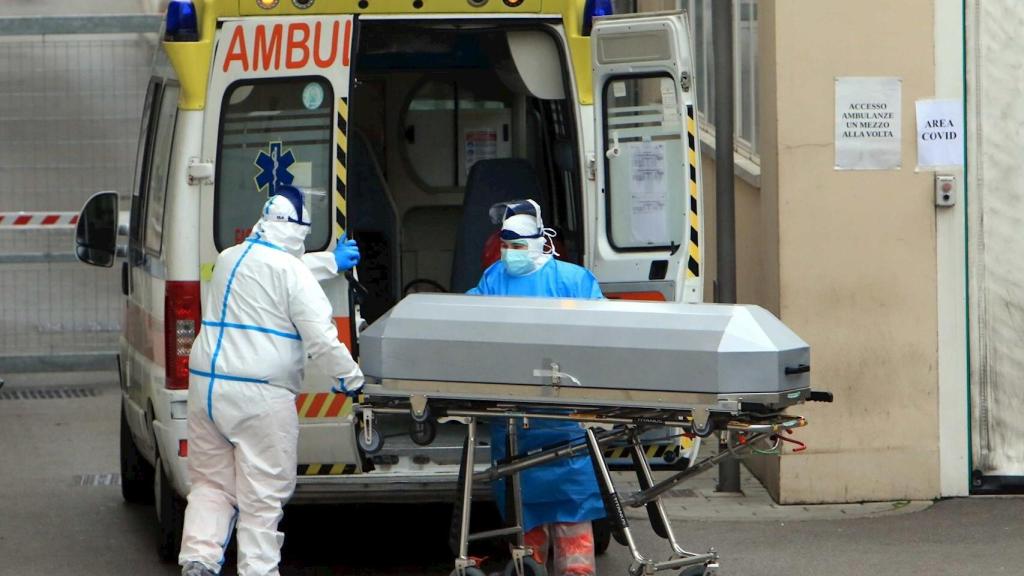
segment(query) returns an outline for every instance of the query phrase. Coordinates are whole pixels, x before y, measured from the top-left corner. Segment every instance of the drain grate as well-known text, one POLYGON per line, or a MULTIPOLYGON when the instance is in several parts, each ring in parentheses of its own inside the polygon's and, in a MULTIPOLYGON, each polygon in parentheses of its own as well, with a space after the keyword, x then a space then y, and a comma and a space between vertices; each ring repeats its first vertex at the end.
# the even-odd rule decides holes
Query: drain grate
POLYGON ((98 486, 119 486, 121 483, 121 476, 117 473, 109 473, 105 474, 85 474, 73 476, 73 485, 78 486, 85 486, 89 487, 98 486))
POLYGON ((20 389, 0 391, 0 400, 34 400, 57 399, 67 399, 93 397, 97 396, 97 390, 94 388, 82 387, 66 387, 62 388, 20 389))

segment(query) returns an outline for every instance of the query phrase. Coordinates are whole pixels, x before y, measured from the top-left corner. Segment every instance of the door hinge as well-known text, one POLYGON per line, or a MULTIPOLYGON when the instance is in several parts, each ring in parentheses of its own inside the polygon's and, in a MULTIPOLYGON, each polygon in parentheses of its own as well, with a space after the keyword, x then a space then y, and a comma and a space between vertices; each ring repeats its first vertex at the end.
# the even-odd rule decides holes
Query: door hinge
POLYGON ((683 92, 689 92, 691 87, 691 82, 690 73, 687 71, 682 71, 680 78, 680 85, 683 92))
POLYGON ((591 181, 596 181, 596 163, 595 154, 589 153, 587 156, 586 169, 587 179, 591 181))
POLYGON ((212 184, 214 175, 214 164, 211 162, 205 162, 196 157, 189 158, 189 164, 187 170, 187 180, 189 185, 212 184))

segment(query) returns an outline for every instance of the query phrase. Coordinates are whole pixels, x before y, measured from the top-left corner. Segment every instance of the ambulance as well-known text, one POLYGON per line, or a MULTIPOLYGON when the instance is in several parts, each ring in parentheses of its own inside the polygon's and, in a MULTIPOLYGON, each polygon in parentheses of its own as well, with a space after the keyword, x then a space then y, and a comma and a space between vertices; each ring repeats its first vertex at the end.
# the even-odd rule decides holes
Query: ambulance
MULTIPOLYGON (((307 190, 313 229, 306 242, 307 252, 331 251, 343 233, 358 241, 363 257, 353 276, 324 280, 341 338, 358 359, 360 331, 409 293, 419 291, 464 292, 475 285, 485 265, 485 247, 497 227, 487 216, 493 204, 528 197, 541 205, 545 224, 557 230, 559 258, 590 268, 608 298, 696 302, 702 301, 702 203, 690 36, 685 13, 613 15, 610 0, 173 0, 169 5, 160 48, 146 95, 130 209, 122 213, 117 192, 98 192, 83 206, 76 235, 76 254, 85 263, 110 267, 123 256, 121 271, 126 304, 120 347, 122 491, 128 502, 156 501, 162 558, 176 557, 188 484, 186 417, 189 350, 200 327, 201 307, 218 253, 247 237, 265 200, 282 182, 307 190)), ((408 418, 383 419, 381 445, 360 447, 350 399, 330 392, 332 382, 311 366, 296 404, 300 420, 298 483, 293 502, 450 501, 455 487, 464 430, 457 422, 426 428, 408 418)), ((682 457, 678 440, 650 446, 665 464, 682 457)), ((477 460, 488 462, 486 441, 477 460)))

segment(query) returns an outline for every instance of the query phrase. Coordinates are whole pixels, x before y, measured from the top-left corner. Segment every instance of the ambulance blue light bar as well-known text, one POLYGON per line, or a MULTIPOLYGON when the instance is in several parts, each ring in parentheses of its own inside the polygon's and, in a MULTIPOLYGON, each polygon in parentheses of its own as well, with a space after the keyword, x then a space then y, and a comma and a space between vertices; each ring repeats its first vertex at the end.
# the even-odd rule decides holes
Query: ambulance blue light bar
POLYGON ((192 0, 171 0, 168 6, 166 19, 165 34, 165 41, 180 42, 194 42, 199 40, 196 8, 192 0))
POLYGON ((583 16, 582 29, 582 36, 590 36, 593 25, 593 17, 612 15, 614 14, 614 9, 612 5, 612 0, 586 0, 583 16))

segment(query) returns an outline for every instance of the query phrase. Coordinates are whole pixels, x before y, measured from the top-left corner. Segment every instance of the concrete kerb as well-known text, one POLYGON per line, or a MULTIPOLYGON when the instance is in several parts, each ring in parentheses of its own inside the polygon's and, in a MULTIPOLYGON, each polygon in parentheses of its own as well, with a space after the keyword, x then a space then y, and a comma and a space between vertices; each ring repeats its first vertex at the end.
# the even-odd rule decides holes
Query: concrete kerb
MULTIPOLYGON (((767 491, 749 471, 741 467, 741 494, 723 494, 715 492, 716 478, 713 470, 682 484, 663 499, 663 505, 670 519, 678 521, 735 522, 793 522, 854 519, 913 513, 925 510, 932 505, 933 501, 899 501, 838 504, 782 505, 775 503, 767 491)), ((635 491, 639 488, 631 473, 620 472, 615 474, 616 485, 624 493, 635 491)), ((627 517, 645 521, 647 517, 645 509, 641 508, 627 509, 627 517)), ((665 477, 669 473, 655 473, 655 480, 665 477)))

